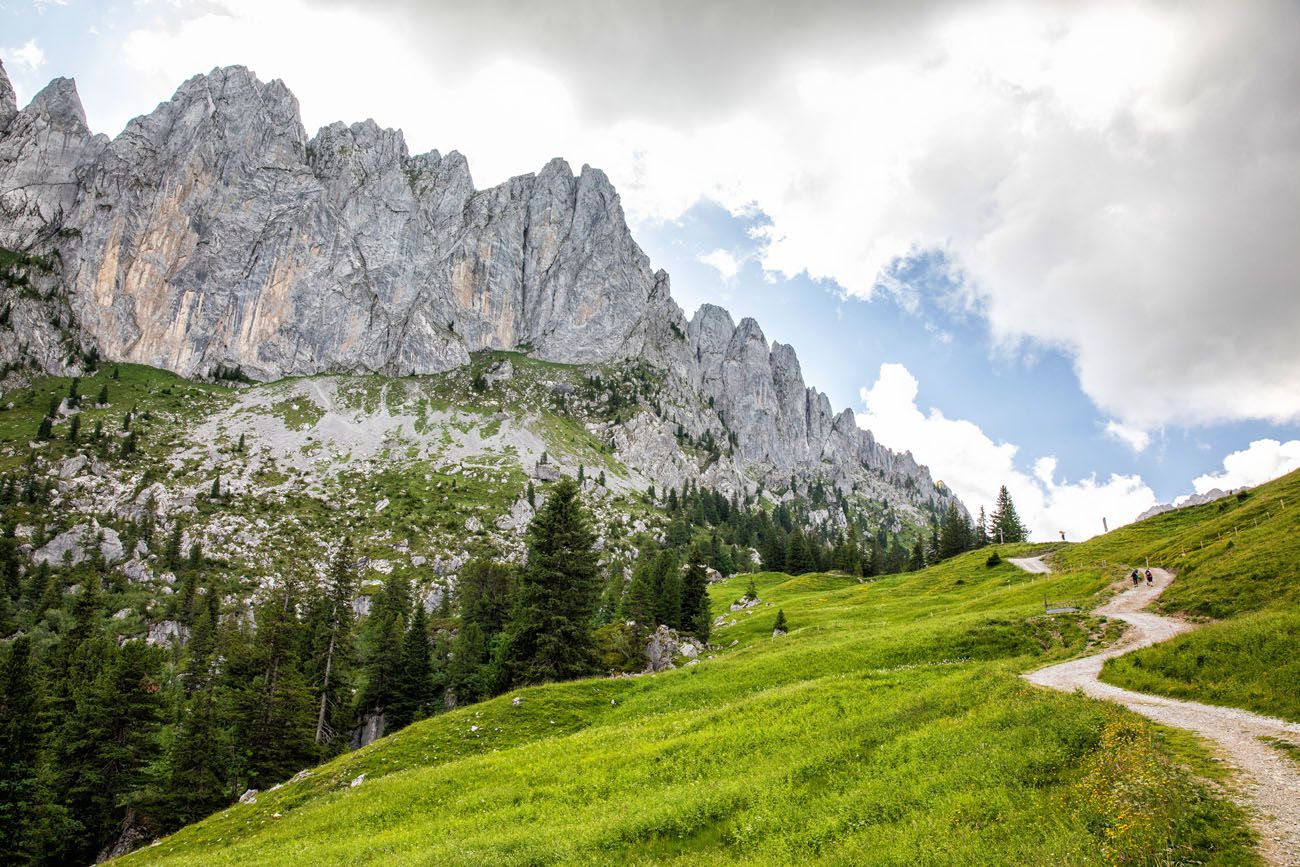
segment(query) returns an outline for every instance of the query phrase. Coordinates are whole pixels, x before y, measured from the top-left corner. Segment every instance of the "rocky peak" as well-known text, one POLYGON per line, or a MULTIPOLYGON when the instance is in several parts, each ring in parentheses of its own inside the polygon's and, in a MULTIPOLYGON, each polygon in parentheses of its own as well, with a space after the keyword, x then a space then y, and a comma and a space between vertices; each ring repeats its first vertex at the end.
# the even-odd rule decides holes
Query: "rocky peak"
POLYGON ((45 121, 50 127, 73 135, 86 136, 90 135, 84 110, 74 80, 60 77, 53 80, 35 96, 30 104, 22 112, 30 117, 45 121))
MULTIPOLYGON (((563 158, 486 190, 475 190, 467 161, 459 152, 410 155, 402 133, 371 121, 326 124, 308 141, 295 98, 281 82, 262 83, 245 67, 231 65, 191 78, 150 114, 137 118, 113 141, 90 136, 73 82, 57 78, 0 132, 0 191, 0 245, 60 254, 69 301, 86 345, 96 345, 103 356, 199 375, 221 363, 265 379, 333 371, 432 373, 463 365, 475 350, 524 348, 544 360, 593 365, 640 358, 665 372, 665 394, 626 445, 680 481, 705 471, 708 483, 737 490, 760 480, 773 489, 830 475, 845 490, 864 485, 883 496, 908 477, 907 502, 923 502, 935 491, 926 471, 860 432, 848 410, 835 417, 827 397, 806 385, 793 347, 767 341, 757 322, 706 304, 688 321, 671 297, 668 274, 655 270, 630 234, 617 193, 605 173, 585 164, 577 176, 563 158), (712 466, 692 468, 681 443, 711 452, 712 466)), ((0 69, 0 118, 14 103, 0 69)))
POLYGON ((0 132, 4 131, 12 117, 17 114, 17 105, 15 92, 4 68, 3 62, 0 60, 0 132))

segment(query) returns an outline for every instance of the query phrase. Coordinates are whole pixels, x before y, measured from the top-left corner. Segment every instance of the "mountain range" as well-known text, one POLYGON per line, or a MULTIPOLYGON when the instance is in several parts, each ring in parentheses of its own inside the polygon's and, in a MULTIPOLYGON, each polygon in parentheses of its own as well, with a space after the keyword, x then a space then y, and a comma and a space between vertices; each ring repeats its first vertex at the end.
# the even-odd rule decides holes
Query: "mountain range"
POLYGON ((0 289, 11 335, 0 348, 0 363, 33 365, 50 374, 76 374, 90 357, 145 364, 194 378, 232 367, 257 380, 335 373, 429 374, 462 368, 476 351, 510 350, 544 362, 596 366, 636 360, 662 378, 655 403, 620 427, 614 446, 643 480, 679 488, 689 479, 726 491, 793 490, 821 481, 902 510, 901 522, 921 526, 957 500, 909 455, 882 447, 847 409, 835 414, 826 395, 805 384, 794 349, 767 341, 758 323, 707 304, 688 319, 671 297, 668 274, 653 268, 629 232, 616 191, 602 171, 585 166, 576 176, 562 159, 489 189, 475 190, 466 159, 457 152, 410 155, 401 133, 369 122, 327 125, 309 138, 301 123, 297 101, 283 82, 264 83, 236 65, 193 77, 150 113, 132 120, 115 139, 91 133, 73 80, 56 78, 21 110, 0 66, 0 246, 14 252, 13 279, 0 289), (682 453, 682 442, 724 444, 706 467, 682 453))

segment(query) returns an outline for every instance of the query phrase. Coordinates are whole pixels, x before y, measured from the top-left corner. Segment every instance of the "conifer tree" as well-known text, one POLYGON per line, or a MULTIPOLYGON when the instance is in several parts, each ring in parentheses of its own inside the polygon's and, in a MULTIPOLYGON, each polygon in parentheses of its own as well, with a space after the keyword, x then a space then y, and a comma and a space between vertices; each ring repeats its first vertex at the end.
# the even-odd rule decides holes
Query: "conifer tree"
POLYGON ((784 634, 788 632, 788 626, 786 618, 784 614, 783 609, 779 609, 775 621, 773 631, 774 635, 778 633, 784 634))
POLYGON ((313 696, 299 666, 299 622, 296 615, 299 588, 287 577, 282 586, 256 609, 256 630, 232 651, 226 669, 230 739, 236 753, 236 767, 249 786, 260 788, 286 779, 316 758, 312 727, 315 719, 313 696))
POLYGON ((939 534, 938 554, 940 559, 947 559, 971 548, 971 533, 968 520, 958 509, 955 503, 949 503, 941 523, 939 534))
POLYGON ((982 548, 988 545, 989 539, 987 525, 987 519, 984 507, 981 505, 974 530, 974 547, 977 549, 982 548))
POLYGON ((80 413, 76 413, 71 416, 67 433, 67 441, 75 445, 78 441, 79 437, 81 418, 80 413))
POLYGON ((337 721, 330 711, 342 708, 344 692, 341 687, 344 683, 340 663, 351 657, 353 616, 352 601, 355 593, 354 554, 350 538, 345 536, 331 563, 325 593, 319 610, 324 622, 317 632, 318 642, 323 643, 323 648, 313 648, 312 660, 319 664, 320 675, 317 718, 314 739, 317 744, 328 744, 333 738, 337 721))
POLYGON ((107 383, 104 383, 101 388, 97 397, 96 404, 99 406, 104 406, 109 404, 109 391, 107 383))
POLYGON ((801 529, 796 528, 789 536, 785 567, 785 571, 792 575, 801 575, 815 570, 815 564, 806 538, 801 529))
POLYGON ((701 641, 707 642, 712 624, 712 616, 707 588, 708 581, 705 569, 698 561, 698 557, 693 556, 682 579, 681 609, 682 613, 682 628, 701 641))
POLYGON ((926 561, 923 543, 918 539, 915 544, 911 553, 910 558, 904 567, 910 571, 918 571, 925 568, 926 561))
POLYGON ((432 711, 434 686, 431 659, 431 645, 424 605, 416 601, 401 651, 399 667, 396 673, 394 695, 390 709, 386 715, 386 731, 395 731, 429 715, 432 711))
POLYGON ((655 558, 654 566, 653 587, 655 599, 655 608, 654 625, 662 624, 674 628, 680 628, 682 615, 682 589, 680 564, 674 551, 666 549, 658 552, 655 558))
POLYGON ((593 533, 575 481, 562 478, 528 529, 528 561, 521 573, 516 599, 500 652, 501 672, 505 686, 562 680, 594 673, 598 668, 591 628, 600 588, 593 533))
POLYGON ((38 756, 41 740, 39 691, 31 657, 31 641, 27 635, 21 635, 12 642, 0 670, 0 829, 0 864, 28 863, 33 857, 33 819, 41 798, 38 770, 38 756))
POLYGON ((409 584, 405 578, 397 574, 389 575, 376 601, 367 624, 370 648, 364 671, 365 683, 359 696, 358 707, 361 713, 385 713, 393 701, 397 684, 397 674, 401 659, 401 653, 411 608, 411 594, 409 584))
POLYGON ((148 781, 146 771, 159 752, 158 736, 162 713, 160 686, 162 652, 139 641, 130 641, 119 648, 112 639, 98 632, 79 643, 68 676, 68 698, 60 712, 60 721, 51 738, 51 766, 55 793, 82 828, 68 854, 68 860, 90 861, 115 832, 127 812, 138 802, 148 781))
POLYGON ((174 571, 181 566, 181 553, 183 526, 178 519, 173 525, 164 553, 164 558, 168 567, 174 571))
POLYGON ((1007 488, 1004 484, 1000 488, 990 520, 989 534, 992 542, 1005 543, 1026 541, 1027 532, 1017 513, 1007 488))
POLYGON ((765 537, 762 555, 762 565, 765 570, 779 572, 784 570, 786 565, 785 544, 779 533, 773 528, 765 537))
POLYGON ((625 622, 632 622, 653 628, 656 615, 654 584, 655 569, 652 553, 647 549, 643 549, 634 565, 631 578, 620 604, 619 617, 625 622))

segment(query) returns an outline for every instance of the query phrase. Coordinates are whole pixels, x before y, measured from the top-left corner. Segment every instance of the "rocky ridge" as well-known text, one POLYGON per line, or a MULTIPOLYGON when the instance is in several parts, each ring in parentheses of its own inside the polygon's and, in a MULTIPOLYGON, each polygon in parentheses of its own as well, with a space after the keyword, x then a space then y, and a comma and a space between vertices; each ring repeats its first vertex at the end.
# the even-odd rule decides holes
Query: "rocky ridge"
POLYGON ((642 360, 663 376, 651 409, 592 432, 610 441, 625 464, 668 487, 691 479, 729 491, 791 491, 821 480, 842 492, 899 506, 915 524, 952 499, 911 456, 881 447, 847 409, 835 415, 827 397, 805 383, 793 348, 767 341, 757 323, 706 304, 689 321, 671 298, 668 274, 653 269, 627 229, 617 194, 604 173, 586 166, 575 176, 563 159, 489 189, 475 190, 465 157, 455 152, 410 155, 400 131, 381 129, 372 121, 330 124, 308 138, 292 93, 279 81, 263 83, 241 66, 194 76, 149 114, 135 119, 114 139, 90 133, 73 81, 56 78, 21 111, 0 65, 0 247, 39 257, 20 272, 25 285, 0 285, 15 336, 0 353, 0 362, 32 360, 48 372, 76 373, 86 352, 201 377, 218 365, 237 366, 260 380, 326 372, 429 374, 463 367, 480 350, 519 350, 544 361, 588 366, 642 360), (715 444, 701 460, 699 445, 715 444))

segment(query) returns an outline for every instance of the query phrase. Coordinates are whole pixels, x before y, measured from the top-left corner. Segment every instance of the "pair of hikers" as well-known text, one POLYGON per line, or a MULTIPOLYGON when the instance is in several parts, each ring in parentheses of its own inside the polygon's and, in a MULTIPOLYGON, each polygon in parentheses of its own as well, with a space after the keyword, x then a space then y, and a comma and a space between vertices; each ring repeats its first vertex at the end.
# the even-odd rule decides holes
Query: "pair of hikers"
MULTIPOLYGON (((1131 578, 1133 586, 1139 586, 1142 579, 1142 577, 1137 569, 1134 569, 1131 574, 1131 578)), ((1145 572, 1145 581, 1148 586, 1153 586, 1153 575, 1150 569, 1146 569, 1145 572)))

